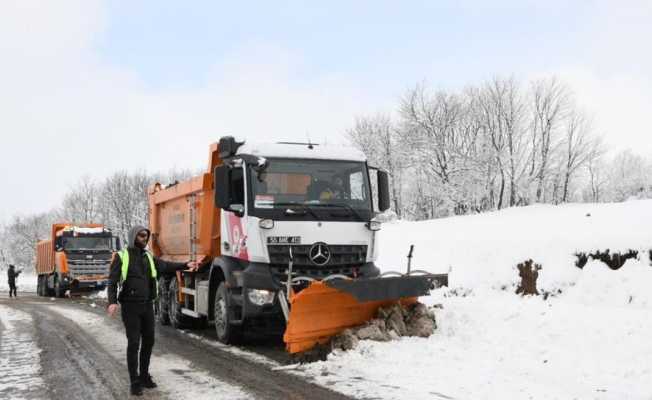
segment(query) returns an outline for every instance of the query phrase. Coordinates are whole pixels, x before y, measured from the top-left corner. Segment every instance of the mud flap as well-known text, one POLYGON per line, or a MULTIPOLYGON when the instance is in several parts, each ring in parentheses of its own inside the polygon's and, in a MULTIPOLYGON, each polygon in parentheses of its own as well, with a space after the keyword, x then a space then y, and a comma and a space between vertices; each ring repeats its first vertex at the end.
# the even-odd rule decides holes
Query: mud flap
POLYGON ((313 282, 306 288, 290 296, 290 309, 284 339, 288 352, 296 353, 308 350, 318 344, 324 344, 333 336, 348 328, 361 325, 375 316, 378 309, 400 302, 405 305, 417 302, 417 296, 427 295, 436 283, 434 274, 425 276, 410 276, 345 280, 341 279, 313 282))

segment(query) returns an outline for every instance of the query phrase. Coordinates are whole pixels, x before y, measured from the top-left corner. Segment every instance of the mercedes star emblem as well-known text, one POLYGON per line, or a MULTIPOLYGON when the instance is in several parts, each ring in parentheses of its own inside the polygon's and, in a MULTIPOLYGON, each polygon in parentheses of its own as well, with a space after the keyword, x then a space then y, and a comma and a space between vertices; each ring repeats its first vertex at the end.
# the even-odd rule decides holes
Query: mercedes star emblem
POLYGON ((328 247, 325 243, 319 242, 312 245, 309 251, 309 256, 312 263, 318 266, 322 266, 327 264, 331 257, 331 253, 328 247))

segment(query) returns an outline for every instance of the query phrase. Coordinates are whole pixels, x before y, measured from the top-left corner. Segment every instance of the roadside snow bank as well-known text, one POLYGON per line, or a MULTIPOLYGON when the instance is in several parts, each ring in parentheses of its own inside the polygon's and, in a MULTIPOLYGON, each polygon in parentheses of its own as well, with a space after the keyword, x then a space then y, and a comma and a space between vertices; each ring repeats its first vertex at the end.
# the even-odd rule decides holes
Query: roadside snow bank
POLYGON ((438 328, 430 338, 406 338, 386 343, 363 341, 352 351, 331 353, 326 362, 318 362, 302 366, 297 373, 349 395, 369 398, 426 400, 436 398, 477 399, 515 398, 548 399, 590 398, 595 399, 648 399, 652 391, 652 368, 649 361, 652 357, 652 321, 647 312, 635 307, 589 306, 562 298, 545 301, 538 297, 522 298, 511 293, 490 290, 465 297, 450 296, 447 290, 437 290, 431 301, 444 303, 444 310, 437 310, 438 328))
POLYGON ((584 267, 583 271, 574 287, 570 288, 565 296, 568 300, 588 305, 603 306, 628 306, 652 309, 652 267, 643 262, 635 260, 628 260, 622 268, 616 271, 612 270, 600 261, 591 261, 584 267))
POLYGON ((637 200, 623 203, 601 204, 536 205, 509 209, 490 213, 417 222, 398 221, 384 224, 379 234, 379 267, 383 270, 394 270, 405 271, 407 254, 411 244, 415 245, 412 269, 423 269, 433 272, 445 272, 452 267, 449 278, 451 287, 475 288, 488 287, 494 288, 515 287, 518 277, 517 264, 531 258, 544 267, 539 273, 538 288, 546 290, 564 289, 576 281, 582 271, 574 266, 576 259, 574 254, 580 251, 587 252, 610 249, 612 253, 618 251, 639 250, 639 255, 648 262, 648 251, 652 246, 649 223, 652 219, 652 200, 637 200))
POLYGON ((391 342, 362 341, 351 351, 334 351, 325 361, 300 366, 296 373, 355 397, 387 399, 603 399, 652 399, 652 319, 649 312, 652 307, 652 268, 648 257, 652 242, 649 225, 652 220, 652 199, 615 204, 577 204, 558 206, 538 205, 485 214, 419 222, 396 222, 383 224, 378 243, 380 256, 378 264, 381 269, 404 271, 410 243, 415 245, 413 268, 443 273, 452 268, 449 278, 451 288, 439 289, 419 300, 427 305, 441 304, 444 309, 435 309, 437 328, 430 338, 405 337, 391 342), (529 259, 541 264, 537 288, 549 291, 561 290, 555 297, 519 296, 514 293, 519 279, 516 265, 529 259), (639 260, 630 259, 617 272, 598 261, 591 261, 582 269, 575 267, 575 252, 639 250, 639 260))

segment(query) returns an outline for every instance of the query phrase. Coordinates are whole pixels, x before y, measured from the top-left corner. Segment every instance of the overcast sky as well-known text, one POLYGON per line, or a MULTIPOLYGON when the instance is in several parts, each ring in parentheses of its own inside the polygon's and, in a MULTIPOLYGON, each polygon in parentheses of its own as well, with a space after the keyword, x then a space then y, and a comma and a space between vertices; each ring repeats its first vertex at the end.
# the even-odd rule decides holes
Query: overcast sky
POLYGON ((435 87, 456 89, 498 75, 528 79, 556 74, 573 88, 579 103, 594 115, 597 127, 610 145, 652 155, 652 130, 647 118, 652 104, 652 2, 648 1, 375 1, 330 1, 314 7, 306 2, 129 1, 69 0, 48 1, 0 0, 0 221, 14 214, 47 210, 59 204, 64 193, 84 174, 100 179, 119 169, 158 171, 173 168, 204 168, 209 144, 225 133, 253 140, 301 140, 340 142, 356 115, 391 111, 406 89, 423 80, 435 87))

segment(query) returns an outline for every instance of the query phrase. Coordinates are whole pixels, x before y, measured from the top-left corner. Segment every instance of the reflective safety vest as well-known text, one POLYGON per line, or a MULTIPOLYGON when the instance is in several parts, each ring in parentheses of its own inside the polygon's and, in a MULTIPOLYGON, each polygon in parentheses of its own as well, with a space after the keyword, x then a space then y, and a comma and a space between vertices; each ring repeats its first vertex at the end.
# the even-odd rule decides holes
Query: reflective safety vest
MULTIPOLYGON (((121 260, 121 272, 120 283, 121 285, 126 280, 129 266, 129 251, 125 248, 117 253, 121 260)), ((147 258, 149 263, 151 276, 156 282, 155 288, 156 288, 155 298, 158 298, 159 289, 158 288, 157 272, 154 261, 152 256, 150 252, 145 252, 147 258)))

